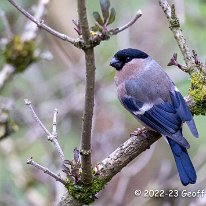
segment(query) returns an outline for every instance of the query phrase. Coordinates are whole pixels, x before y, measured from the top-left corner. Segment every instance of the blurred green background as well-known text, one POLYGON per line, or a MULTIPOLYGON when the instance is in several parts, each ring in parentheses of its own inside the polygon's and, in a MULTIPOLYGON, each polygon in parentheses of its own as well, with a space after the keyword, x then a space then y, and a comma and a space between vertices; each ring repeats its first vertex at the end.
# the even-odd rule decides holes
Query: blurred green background
MULTIPOLYGON (((58 156, 52 144, 48 142, 43 132, 32 118, 23 100, 27 98, 31 100, 39 116, 51 131, 53 111, 57 107, 59 111, 58 120, 58 129, 59 139, 67 159, 72 159, 73 148, 80 145, 81 127, 81 120, 84 103, 85 69, 83 52, 39 29, 35 43, 42 55, 53 55, 50 60, 43 59, 32 65, 23 73, 15 75, 2 92, 2 96, 13 99, 15 104, 12 115, 19 125, 19 130, 12 135, 0 141, 0 206, 21 206, 32 205, 36 206, 51 205, 60 198, 65 191, 62 185, 26 164, 26 159, 32 156, 36 161, 58 173, 60 169, 59 165, 58 156)), ((93 164, 97 163, 106 157, 116 148, 128 138, 130 133, 139 126, 137 122, 120 104, 116 96, 116 90, 113 79, 114 70, 109 67, 109 62, 114 53, 120 49, 131 47, 140 49, 148 53, 162 66, 177 85, 183 95, 186 95, 190 84, 189 76, 176 68, 166 66, 173 54, 178 52, 178 60, 183 64, 183 60, 173 36, 168 27, 168 23, 157 1, 149 0, 140 0, 118 1, 111 0, 111 4, 116 10, 116 20, 112 27, 120 26, 128 22, 135 14, 138 9, 142 9, 143 15, 132 27, 107 41, 102 42, 100 46, 95 48, 96 64, 96 82, 94 123, 92 144, 93 152, 93 164)), ((112 180, 98 196, 98 200, 93 204, 97 206, 106 205, 112 206, 159 205, 206 205, 206 196, 202 198, 153 198, 135 197, 134 193, 135 189, 162 189, 166 190, 173 189, 193 191, 205 189, 206 183, 205 171, 206 165, 205 117, 199 115, 195 120, 200 135, 199 139, 193 138, 186 127, 184 133, 191 145, 189 153, 197 171, 198 179, 196 184, 185 187, 181 185, 169 147, 163 138, 133 161, 116 176, 112 180)), ((190 48, 195 50, 202 61, 205 62, 206 52, 205 46, 206 34, 206 0, 177 0, 169 2, 175 2, 177 11, 185 37, 190 48)), ((62 0, 58 1, 52 0, 48 7, 47 16, 43 19, 53 28, 72 37, 78 37, 73 28, 72 19, 77 19, 76 0, 62 0)), ((0 1, 0 9, 6 12, 12 31, 16 35, 21 35, 27 19, 23 16, 10 4, 6 1, 0 1)), ((99 1, 89 0, 87 2, 90 25, 95 25, 91 12, 100 10, 99 1)), ((32 13, 32 7, 39 1, 21 0, 17 2, 32 13)), ((0 38, 6 38, 5 28, 0 20, 0 38)), ((1 68, 5 64, 2 54, 0 58, 1 68)))

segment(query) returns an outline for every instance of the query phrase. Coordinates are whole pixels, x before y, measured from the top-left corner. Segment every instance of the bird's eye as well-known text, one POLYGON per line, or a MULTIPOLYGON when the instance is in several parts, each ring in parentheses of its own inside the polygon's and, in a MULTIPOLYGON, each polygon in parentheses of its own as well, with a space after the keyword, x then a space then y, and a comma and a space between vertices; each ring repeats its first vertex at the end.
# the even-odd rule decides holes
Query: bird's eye
POLYGON ((126 59, 126 63, 130 61, 131 61, 132 58, 131 57, 127 57, 126 59))

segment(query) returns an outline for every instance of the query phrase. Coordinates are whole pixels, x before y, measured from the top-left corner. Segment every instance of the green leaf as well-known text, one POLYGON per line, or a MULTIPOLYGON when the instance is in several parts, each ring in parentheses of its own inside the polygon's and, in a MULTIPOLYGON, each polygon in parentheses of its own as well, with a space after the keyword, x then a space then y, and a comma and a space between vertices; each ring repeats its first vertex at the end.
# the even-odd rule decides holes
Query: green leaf
POLYGON ((94 13, 93 11, 93 16, 96 22, 99 22, 97 23, 101 25, 102 27, 103 25, 103 21, 99 13, 95 11, 94 13))
POLYGON ((116 13, 115 9, 113 8, 110 9, 110 14, 109 19, 107 25, 111 24, 115 21, 116 13))
POLYGON ((102 13, 104 20, 104 22, 106 22, 109 16, 110 1, 108 0, 100 0, 100 5, 102 13))
POLYGON ((96 32, 100 30, 100 29, 96 24, 94 27, 93 25, 90 29, 91 31, 96 32))

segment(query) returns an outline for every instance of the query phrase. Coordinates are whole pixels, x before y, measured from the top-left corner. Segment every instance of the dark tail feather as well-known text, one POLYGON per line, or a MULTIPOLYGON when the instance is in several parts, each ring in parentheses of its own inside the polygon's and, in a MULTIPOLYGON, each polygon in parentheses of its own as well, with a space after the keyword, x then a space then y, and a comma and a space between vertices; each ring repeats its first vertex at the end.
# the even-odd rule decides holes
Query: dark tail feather
POLYGON ((185 186, 189 184, 193 184, 195 183, 197 178, 196 173, 196 172, 188 154, 186 148, 185 148, 182 146, 173 141, 172 139, 167 137, 168 141, 175 159, 176 165, 179 173, 180 179, 183 185, 185 186))

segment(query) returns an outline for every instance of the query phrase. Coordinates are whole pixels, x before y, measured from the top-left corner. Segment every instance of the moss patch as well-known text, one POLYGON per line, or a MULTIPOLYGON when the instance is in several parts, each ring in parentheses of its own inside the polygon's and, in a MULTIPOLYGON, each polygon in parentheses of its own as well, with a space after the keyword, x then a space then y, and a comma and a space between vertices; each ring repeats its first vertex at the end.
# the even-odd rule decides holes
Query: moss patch
POLYGON ((95 196, 98 192, 102 190, 106 184, 106 181, 99 177, 95 177, 91 185, 86 186, 81 183, 77 183, 77 184, 69 182, 67 188, 70 194, 76 199, 80 202, 84 204, 88 205, 93 202, 94 202, 96 198, 95 196))
POLYGON ((206 82, 204 78, 199 71, 195 73, 191 76, 191 86, 189 90, 189 94, 195 102, 195 106, 191 108, 192 113, 196 115, 205 115, 206 113, 206 82))
POLYGON ((5 58, 6 62, 12 65, 16 68, 16 72, 21 72, 25 70, 30 64, 37 60, 34 56, 35 45, 33 40, 23 42, 20 36, 14 36, 8 44, 7 44, 3 53, 5 58))

